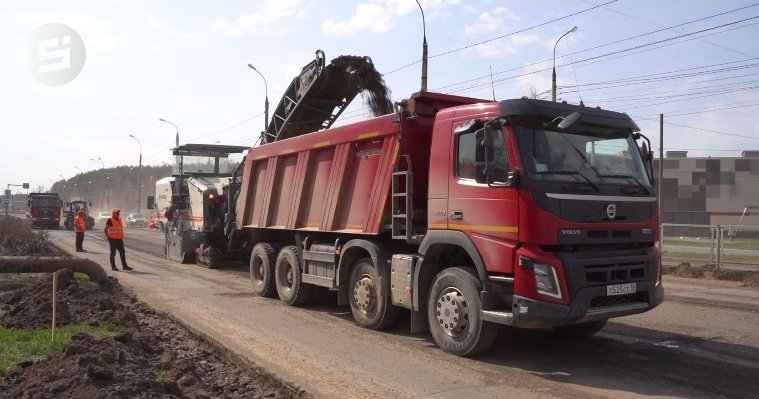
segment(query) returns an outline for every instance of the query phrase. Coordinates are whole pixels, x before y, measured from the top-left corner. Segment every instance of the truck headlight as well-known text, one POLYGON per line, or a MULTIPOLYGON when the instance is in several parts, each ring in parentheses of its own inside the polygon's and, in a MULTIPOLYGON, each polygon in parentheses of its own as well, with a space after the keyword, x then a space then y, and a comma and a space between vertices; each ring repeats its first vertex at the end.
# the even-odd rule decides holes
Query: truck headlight
POLYGON ((661 284, 662 272, 662 260, 661 256, 657 256, 657 266, 655 283, 655 287, 657 287, 661 284))
POLYGON ((561 299, 562 297, 555 268, 552 266, 535 262, 534 267, 535 281, 538 293, 548 296, 561 299))

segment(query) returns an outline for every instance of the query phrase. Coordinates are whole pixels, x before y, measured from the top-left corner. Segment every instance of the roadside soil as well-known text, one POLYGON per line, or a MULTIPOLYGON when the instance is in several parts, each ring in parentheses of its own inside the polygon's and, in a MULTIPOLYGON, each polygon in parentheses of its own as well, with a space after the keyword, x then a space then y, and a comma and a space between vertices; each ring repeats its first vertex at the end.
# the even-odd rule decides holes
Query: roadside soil
MULTIPOLYGON (((12 385, 0 388, 0 398, 262 398, 309 398, 313 396, 298 387, 283 381, 184 326, 168 314, 156 312, 123 289, 116 278, 110 277, 100 282, 77 281, 69 270, 58 271, 56 305, 58 326, 72 323, 103 324, 115 332, 113 336, 100 339, 84 334, 75 335, 63 351, 41 361, 23 360, 6 372, 3 378, 12 385)), ((18 275, 10 282, 0 274, 6 289, 23 284, 28 286, 0 293, 0 324, 6 327, 31 329, 50 327, 52 320, 52 275, 31 280, 28 275, 18 275)))
POLYGON ((721 270, 718 271, 715 265, 692 266, 690 263, 685 262, 675 266, 663 266, 662 270, 664 274, 680 277, 697 278, 742 282, 744 287, 759 288, 759 272, 755 271, 721 270))

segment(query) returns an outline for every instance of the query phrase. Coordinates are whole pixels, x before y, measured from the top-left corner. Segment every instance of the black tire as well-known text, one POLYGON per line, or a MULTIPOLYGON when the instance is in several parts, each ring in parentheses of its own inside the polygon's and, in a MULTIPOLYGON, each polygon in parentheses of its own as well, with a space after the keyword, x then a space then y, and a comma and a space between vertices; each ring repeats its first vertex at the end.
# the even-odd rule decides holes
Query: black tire
POLYGON ((186 251, 183 247, 181 254, 180 262, 181 264, 185 264, 194 263, 196 257, 194 252, 186 251))
POLYGON ((603 319, 594 321, 570 325, 553 327, 554 331, 562 335, 576 337, 590 336, 602 330, 609 319, 603 319))
POLYGON ((254 293, 259 296, 266 297, 273 297, 277 292, 277 288, 275 282, 275 267, 277 260, 277 251, 273 246, 267 243, 260 243, 255 245, 251 253, 249 265, 250 274, 250 278, 254 293))
POLYGON ((280 300, 291 306, 296 306, 304 304, 311 299, 313 286, 302 282, 302 275, 299 264, 300 260, 297 254, 297 248, 294 246, 286 246, 280 250, 279 254, 276 259, 275 274, 276 289, 280 300))
POLYGON ((379 330, 391 327, 397 320, 400 312, 398 308, 392 305, 390 296, 383 296, 380 287, 380 281, 377 270, 374 266, 371 258, 366 257, 358 260, 352 269, 349 284, 349 303, 353 317, 357 324, 368 329, 379 330))
POLYGON ((487 350, 493 343, 497 335, 497 325, 482 320, 481 315, 482 306, 480 301, 481 283, 474 269, 461 267, 453 267, 444 270, 437 274, 432 285, 428 299, 427 307, 429 328, 432 336, 438 347, 450 353, 460 356, 471 356, 487 350))

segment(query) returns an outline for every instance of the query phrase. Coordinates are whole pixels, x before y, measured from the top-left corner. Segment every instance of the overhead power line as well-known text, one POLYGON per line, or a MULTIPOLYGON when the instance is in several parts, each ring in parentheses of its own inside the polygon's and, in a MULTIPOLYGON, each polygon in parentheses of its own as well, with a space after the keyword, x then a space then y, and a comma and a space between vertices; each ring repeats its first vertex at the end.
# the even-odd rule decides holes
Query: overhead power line
MULTIPOLYGON (((703 107, 693 107, 665 112, 668 118, 678 116, 710 112, 740 108, 746 108, 759 105, 756 99, 748 100, 729 103, 719 104, 720 108, 715 108, 715 106, 703 107)), ((646 115, 646 117, 653 118, 657 117, 661 112, 654 114, 646 115)))
MULTIPOLYGON (((699 22, 736 12, 759 5, 758 4, 747 6, 715 14, 678 24, 669 26, 664 28, 632 36, 580 50, 559 56, 559 58, 566 56, 572 56, 601 48, 640 38, 675 28, 699 22)), ((553 60, 549 58, 506 70, 495 72, 493 76, 497 76, 501 74, 548 62, 553 60)), ((459 85, 479 80, 488 80, 492 77, 488 74, 467 80, 439 87, 437 90, 446 89, 450 87, 459 85)), ((755 58, 753 56, 748 57, 755 58)), ((604 6, 605 4, 599 5, 604 6)))
MULTIPOLYGON (((557 18, 544 22, 506 34, 454 49, 432 55, 427 58, 434 58, 453 53, 477 46, 483 44, 521 33, 543 26, 578 15, 582 14, 618 1, 619 0, 613 0, 605 3, 581 10, 577 12, 557 18)), ((422 61, 421 59, 397 68, 396 68, 384 74, 388 75, 414 65, 422 61)))
MULTIPOLYGON (((686 125, 665 121, 665 124, 681 127, 689 129, 702 131, 712 133, 723 135, 738 137, 755 140, 759 140, 759 137, 750 136, 737 134, 728 132, 724 132, 710 129, 700 128, 686 125)), ((660 120, 657 118, 650 118, 638 116, 633 116, 634 119, 639 119, 658 122, 660 120)))
MULTIPOLYGON (((739 23, 755 19, 759 19, 759 15, 745 19, 739 20, 689 33, 636 46, 599 55, 560 65, 564 66, 587 63, 587 62, 615 55, 642 49, 651 46, 684 38, 690 36, 718 29, 733 25, 739 23)), ((552 70, 549 68, 542 69, 511 76, 495 80, 499 85, 511 80, 552 70)), ((468 91, 490 85, 490 81, 484 83, 476 84, 448 91, 454 93, 468 91)))
MULTIPOLYGON (((601 6, 606 10, 616 13, 635 20, 649 24, 654 26, 661 27, 661 25, 654 23, 632 15, 630 15, 620 11, 612 9, 611 7, 601 6)), ((711 42, 707 40, 699 39, 700 40, 711 45, 731 51, 745 56, 753 58, 757 56, 750 54, 737 50, 733 49, 717 43, 711 42)), ((726 14, 727 13, 735 11, 738 11, 759 5, 759 3, 755 3, 750 5, 731 11, 725 13, 717 14, 717 16, 726 14)), ((674 29, 675 28, 680 27, 678 26, 677 26, 663 28, 666 30, 671 30, 676 32, 681 33, 674 29)), ((597 4, 587 0, 581 0, 587 3, 593 5, 597 4)))

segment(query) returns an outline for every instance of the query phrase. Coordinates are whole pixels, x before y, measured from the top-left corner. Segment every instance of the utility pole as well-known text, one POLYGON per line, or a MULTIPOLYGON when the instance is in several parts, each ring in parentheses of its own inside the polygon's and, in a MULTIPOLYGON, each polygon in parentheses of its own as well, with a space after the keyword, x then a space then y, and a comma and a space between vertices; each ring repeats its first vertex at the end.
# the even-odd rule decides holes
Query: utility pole
POLYGON ((664 238, 663 217, 663 199, 662 195, 663 177, 664 164, 663 149, 664 145, 663 141, 664 133, 664 119, 663 114, 660 114, 660 138, 659 161, 658 199, 659 228, 660 235, 659 240, 659 250, 661 251, 662 247, 662 243, 664 238))
MULTIPOLYGON (((142 155, 141 142, 134 136, 131 133, 129 136, 138 142, 140 152, 139 154, 138 177, 137 179, 138 193, 137 208, 136 212, 141 213, 141 194, 142 196, 141 187, 141 177, 142 159, 142 155)), ((178 136, 177 138, 177 144, 178 142, 178 136)))

